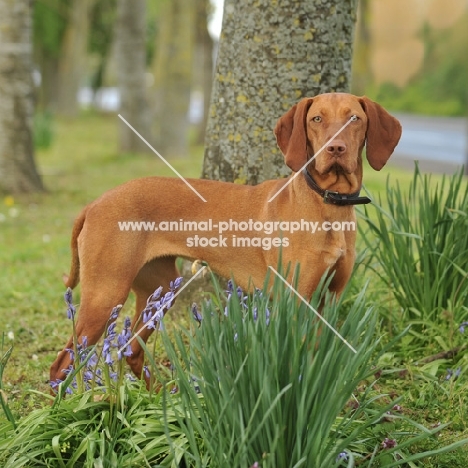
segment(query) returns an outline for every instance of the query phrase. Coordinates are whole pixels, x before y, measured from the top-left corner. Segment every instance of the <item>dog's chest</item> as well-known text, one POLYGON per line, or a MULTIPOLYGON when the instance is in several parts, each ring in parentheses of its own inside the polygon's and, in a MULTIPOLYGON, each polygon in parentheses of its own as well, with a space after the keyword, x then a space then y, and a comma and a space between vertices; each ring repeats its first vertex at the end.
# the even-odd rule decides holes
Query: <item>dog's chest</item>
POLYGON ((323 262, 327 267, 335 265, 336 263, 346 255, 347 250, 347 246, 344 237, 344 233, 333 233, 333 236, 328 236, 327 242, 322 245, 321 257, 323 262))

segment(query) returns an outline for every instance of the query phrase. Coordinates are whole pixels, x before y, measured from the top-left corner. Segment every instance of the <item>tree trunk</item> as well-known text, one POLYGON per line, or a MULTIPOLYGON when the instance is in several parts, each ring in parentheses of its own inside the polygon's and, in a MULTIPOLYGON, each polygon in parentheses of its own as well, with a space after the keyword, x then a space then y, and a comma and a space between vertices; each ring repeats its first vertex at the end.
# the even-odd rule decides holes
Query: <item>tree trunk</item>
POLYGON ((194 32, 194 22, 195 5, 193 0, 165 0, 161 5, 159 32, 157 40, 157 49, 154 67, 155 81, 155 108, 156 114, 155 139, 156 147, 163 155, 168 157, 175 156, 182 157, 188 154, 188 115, 192 77, 192 67, 194 32))
POLYGON ((78 111, 78 104, 77 97, 82 81, 86 67, 86 57, 89 22, 89 11, 91 4, 91 0, 72 0, 70 7, 68 23, 62 41, 58 67, 58 83, 56 109, 57 113, 64 116, 74 117, 78 111))
POLYGON ((197 143, 203 144, 205 139, 208 114, 211 98, 213 78, 213 40, 210 35, 208 29, 208 17, 211 8, 211 4, 209 0, 196 0, 196 32, 194 66, 194 70, 196 82, 203 96, 203 116, 198 126, 197 133, 197 143))
POLYGON ((372 81, 372 73, 370 61, 371 43, 371 34, 369 26, 370 6, 370 0, 360 0, 358 8, 358 14, 356 36, 353 60, 353 64, 352 83, 353 93, 360 94, 364 94, 369 85, 372 81))
POLYGON ((243 184, 256 184, 264 180, 287 175, 289 171, 277 146, 273 133, 277 119, 301 98, 331 91, 350 91, 352 47, 357 4, 357 0, 323 0, 319 1, 299 0, 225 0, 223 23, 217 67, 208 123, 203 174, 205 178, 225 180, 243 184))
MULTIPOLYGON (((146 88, 146 0, 118 0, 117 9, 117 19, 115 35, 116 43, 118 81, 121 99, 120 113, 146 140, 150 140, 150 119, 146 88)), ((123 122, 119 122, 119 141, 120 151, 135 152, 146 152, 150 151, 146 144, 123 122)))
POLYGON ((43 185, 35 166, 32 134, 33 116, 32 46, 31 41, 31 9, 29 0, 0 0, 0 190, 12 193, 21 193, 39 191, 43 191, 43 185))

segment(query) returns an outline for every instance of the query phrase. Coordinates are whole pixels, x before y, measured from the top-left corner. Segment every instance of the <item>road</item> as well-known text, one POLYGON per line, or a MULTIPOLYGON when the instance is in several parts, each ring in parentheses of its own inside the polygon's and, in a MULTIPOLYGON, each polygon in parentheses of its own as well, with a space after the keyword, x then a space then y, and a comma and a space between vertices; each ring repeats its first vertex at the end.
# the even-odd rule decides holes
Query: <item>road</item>
POLYGON ((402 122, 403 132, 402 137, 390 161, 395 165, 410 168, 414 168, 414 161, 418 160, 422 170, 430 172, 453 173, 466 162, 468 154, 468 121, 464 118, 452 118, 419 116, 404 114, 392 113, 402 122))

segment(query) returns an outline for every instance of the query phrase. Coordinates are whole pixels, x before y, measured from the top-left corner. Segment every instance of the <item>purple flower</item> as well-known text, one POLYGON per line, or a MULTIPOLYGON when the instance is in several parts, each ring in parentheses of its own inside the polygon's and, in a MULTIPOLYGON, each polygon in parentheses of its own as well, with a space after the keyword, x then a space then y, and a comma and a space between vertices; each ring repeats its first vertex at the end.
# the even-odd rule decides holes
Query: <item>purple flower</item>
POLYGON ((179 277, 175 279, 176 280, 170 282, 170 290, 173 292, 177 289, 179 288, 183 281, 183 277, 179 277))
POLYGON ((122 305, 118 305, 112 309, 110 317, 110 320, 114 320, 117 319, 120 312, 123 306, 122 305))
POLYGON ((64 380, 59 379, 55 379, 57 380, 51 381, 49 383, 50 387, 54 390, 56 390, 63 381, 64 380))
POLYGON ((170 394, 174 394, 178 392, 178 388, 179 387, 175 386, 170 390, 170 394))
POLYGON ((153 329, 155 330, 156 328, 155 323, 153 319, 146 321, 146 325, 148 329, 153 329))
POLYGON ((152 295, 150 295, 147 301, 147 306, 148 306, 155 302, 160 296, 162 292, 162 286, 160 286, 154 291, 152 295))
POLYGON ((112 366, 114 362, 111 356, 110 352, 105 355, 105 361, 104 361, 106 365, 112 366))
POLYGON ((174 297, 174 293, 172 291, 168 291, 161 300, 161 306, 162 308, 167 307, 167 308, 171 307, 171 303, 172 303, 174 297))
POLYGON ((70 357, 70 358, 73 362, 75 359, 75 355, 74 350, 69 348, 65 348, 65 352, 66 351, 69 353, 70 357))
POLYGON ((455 372, 451 369, 447 369, 447 373, 445 377, 446 382, 447 381, 450 380, 454 375, 455 379, 454 380, 459 377, 459 376, 461 373, 461 367, 458 367, 455 371, 455 372))
POLYGON ((395 439, 385 438, 381 445, 383 449, 389 449, 393 448, 397 446, 397 443, 395 439))
POLYGON ((144 373, 146 378, 149 379, 151 376, 151 374, 149 370, 148 366, 145 365, 143 368, 144 373))
POLYGON ((195 320, 199 323, 201 323, 203 318, 199 311, 196 303, 193 303, 191 308, 192 314, 195 320))
POLYGON ((72 292, 71 288, 67 288, 66 293, 65 291, 64 297, 67 307, 67 315, 68 319, 73 320, 76 314, 76 308, 73 304, 72 292))
POLYGON ((107 336, 109 340, 113 340, 115 338, 116 334, 115 329, 117 324, 115 323, 117 322, 112 322, 107 329, 107 336))
POLYGON ((337 457, 336 460, 337 462, 342 461, 346 461, 348 460, 348 456, 346 452, 340 452, 337 457))
POLYGON ((459 329, 460 333, 464 333, 465 331, 465 329, 468 325, 468 321, 465 321, 460 324, 459 329))

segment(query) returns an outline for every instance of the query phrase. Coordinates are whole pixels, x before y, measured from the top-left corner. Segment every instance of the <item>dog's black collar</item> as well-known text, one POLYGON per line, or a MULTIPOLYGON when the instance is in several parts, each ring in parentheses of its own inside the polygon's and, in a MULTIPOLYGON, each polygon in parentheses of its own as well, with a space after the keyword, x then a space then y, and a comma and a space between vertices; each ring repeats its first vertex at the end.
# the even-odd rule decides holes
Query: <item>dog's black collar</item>
POLYGON ((321 189, 309 173, 305 167, 302 172, 309 187, 317 193, 324 199, 324 203, 337 205, 340 206, 354 205, 367 204, 372 201, 367 197, 359 197, 360 190, 354 193, 350 194, 342 194, 337 192, 326 190, 321 189))

